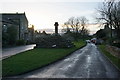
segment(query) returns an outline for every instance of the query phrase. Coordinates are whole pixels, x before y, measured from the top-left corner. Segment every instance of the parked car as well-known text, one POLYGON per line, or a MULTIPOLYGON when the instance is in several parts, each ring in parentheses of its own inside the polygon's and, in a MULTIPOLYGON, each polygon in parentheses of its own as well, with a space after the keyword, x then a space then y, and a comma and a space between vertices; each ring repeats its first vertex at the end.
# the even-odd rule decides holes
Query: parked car
POLYGON ((93 38, 92 37, 91 42, 96 44, 96 40, 98 39, 95 38, 93 38))
POLYGON ((99 39, 97 39, 95 44, 98 45, 99 45, 103 43, 103 40, 99 39))

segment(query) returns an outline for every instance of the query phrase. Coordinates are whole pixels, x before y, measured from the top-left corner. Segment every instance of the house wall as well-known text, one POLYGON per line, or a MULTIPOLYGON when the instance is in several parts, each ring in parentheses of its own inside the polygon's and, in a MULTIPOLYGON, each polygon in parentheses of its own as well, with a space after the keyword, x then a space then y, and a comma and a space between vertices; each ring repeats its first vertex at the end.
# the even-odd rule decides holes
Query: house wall
POLYGON ((28 37, 28 21, 26 16, 25 13, 3 13, 2 16, 2 22, 1 20, 2 24, 2 30, 4 31, 6 29, 11 26, 16 26, 17 28, 17 40, 23 39, 23 40, 27 41, 28 37), (8 27, 6 28, 4 27, 8 27), (6 25, 7 26, 5 26, 5 25, 6 25))
POLYGON ((28 37, 27 38, 28 32, 28 22, 25 15, 21 15, 20 18, 20 30, 21 34, 20 35, 21 39, 24 39, 26 41, 28 37))

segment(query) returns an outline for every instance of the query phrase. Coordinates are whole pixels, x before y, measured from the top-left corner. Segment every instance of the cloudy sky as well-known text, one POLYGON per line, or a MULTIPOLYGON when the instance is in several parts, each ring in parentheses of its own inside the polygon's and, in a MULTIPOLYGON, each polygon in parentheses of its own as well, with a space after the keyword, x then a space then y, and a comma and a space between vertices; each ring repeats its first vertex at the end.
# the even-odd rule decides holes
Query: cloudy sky
MULTIPOLYGON (((44 29, 48 28, 50 29, 54 29, 54 23, 57 22, 60 24, 60 27, 58 28, 61 28, 61 26, 65 22, 71 17, 76 17, 85 16, 89 21, 89 23, 95 23, 95 19, 94 19, 96 16, 96 10, 98 7, 98 5, 100 5, 102 0, 91 0, 87 1, 83 0, 2 0, 1 3, 1 7, 0 12, 5 13, 17 13, 15 12, 21 13, 25 12, 29 22, 29 24, 33 24, 35 27, 35 29, 44 29)), ((88 29, 92 32, 90 33, 95 33, 99 28, 97 26, 93 25, 89 26, 88 29)))

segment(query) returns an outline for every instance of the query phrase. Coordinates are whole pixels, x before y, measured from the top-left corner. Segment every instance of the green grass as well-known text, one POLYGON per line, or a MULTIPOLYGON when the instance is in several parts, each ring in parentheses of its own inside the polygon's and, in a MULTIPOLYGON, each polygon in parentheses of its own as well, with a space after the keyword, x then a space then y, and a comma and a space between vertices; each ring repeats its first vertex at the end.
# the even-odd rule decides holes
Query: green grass
POLYGON ((73 42, 76 47, 76 48, 80 48, 81 46, 85 45, 85 41, 81 40, 79 41, 77 41, 73 42))
POLYGON ((98 46, 103 53, 111 60, 113 64, 115 64, 120 70, 120 59, 119 58, 114 56, 107 51, 106 50, 106 46, 104 45, 100 45, 98 46))
POLYGON ((3 65, 2 71, 3 69, 3 76, 7 76, 20 74, 26 72, 36 69, 37 69, 41 67, 51 63, 59 59, 60 59, 74 51, 84 45, 85 45, 85 42, 81 41, 77 42, 75 42, 73 43, 77 46, 73 48, 57 49, 50 49, 38 48, 24 52, 21 53, 11 57, 4 60, 3 59, 2 67, 3 65))

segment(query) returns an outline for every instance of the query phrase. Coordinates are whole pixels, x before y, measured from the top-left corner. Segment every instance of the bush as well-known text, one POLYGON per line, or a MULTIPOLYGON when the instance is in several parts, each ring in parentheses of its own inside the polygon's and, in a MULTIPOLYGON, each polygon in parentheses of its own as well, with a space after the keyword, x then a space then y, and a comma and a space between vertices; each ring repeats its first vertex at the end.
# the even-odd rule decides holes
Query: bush
POLYGON ((120 43, 113 43, 112 46, 115 46, 120 48, 120 43))
POLYGON ((69 41, 74 41, 75 40, 74 37, 69 34, 63 34, 62 37, 69 41))
POLYGON ((24 45, 25 43, 25 41, 23 40, 17 40, 16 43, 16 45, 24 45))
MULTIPOLYGON (((3 35, 8 39, 5 39, 5 42, 7 40, 8 41, 8 45, 15 45, 17 38, 17 33, 18 35, 16 26, 11 26, 9 27, 8 28, 6 33, 5 34, 7 35, 3 35)), ((3 42, 4 42, 4 41, 3 40, 3 42)))
POLYGON ((73 47, 74 46, 72 42, 68 40, 67 40, 59 35, 51 35, 47 36, 49 35, 41 37, 40 37, 35 40, 36 42, 36 47, 41 48, 66 48, 73 47))

